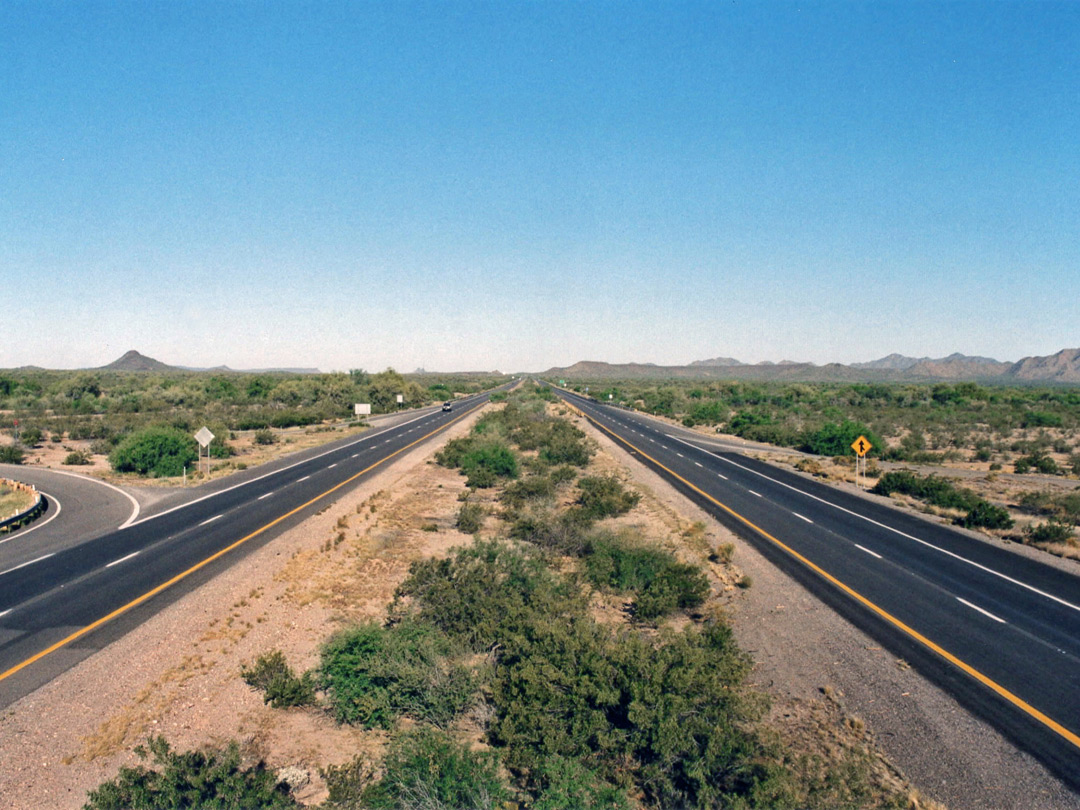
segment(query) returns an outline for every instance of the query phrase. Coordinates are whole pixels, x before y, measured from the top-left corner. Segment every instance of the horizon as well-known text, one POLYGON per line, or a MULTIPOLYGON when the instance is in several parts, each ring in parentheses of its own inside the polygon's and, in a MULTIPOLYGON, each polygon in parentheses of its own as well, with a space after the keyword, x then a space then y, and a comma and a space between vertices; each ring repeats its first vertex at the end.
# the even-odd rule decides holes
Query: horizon
POLYGON ((129 349, 184 366, 516 369, 565 367, 588 357, 674 367, 719 356, 758 362, 855 363, 898 354, 938 358, 952 352, 1010 360, 1047 356, 1077 343, 1066 302, 1080 300, 1080 104, 1080 4, 770 3, 728 7, 703 2, 500 5, 485 2, 291 5, 217 4, 195 0, 167 5, 15 0, 0 7, 3 31, 0 139, 9 158, 0 203, 0 275, 18 331, 0 345, 0 367, 100 368, 129 349))
MULTIPOLYGON (((220 363, 210 366, 201 366, 165 361, 142 352, 137 349, 129 349, 111 361, 96 366, 80 367, 48 367, 33 363, 18 367, 0 368, 0 371, 15 371, 25 368, 39 369, 43 371, 69 372, 106 370, 109 365, 125 360, 133 355, 169 366, 170 370, 200 372, 226 371, 237 373, 255 373, 284 372, 330 374, 349 372, 358 368, 325 368, 299 365, 287 366, 236 367, 227 363, 220 363)), ((633 361, 618 363, 602 360, 581 358, 564 366, 547 365, 543 368, 503 371, 497 368, 485 369, 477 368, 440 369, 431 370, 419 365, 410 371, 391 366, 382 369, 372 368, 359 368, 369 373, 377 373, 384 370, 393 370, 406 375, 421 373, 438 375, 443 374, 496 373, 505 375, 545 373, 550 370, 568 368, 584 363, 604 365, 635 365, 674 368, 689 368, 695 363, 706 362, 714 358, 705 358, 678 365, 633 361)), ((966 360, 990 360, 994 362, 1015 365, 1029 359, 1041 359, 1077 349, 1066 347, 1045 356, 1026 356, 1016 360, 967 355, 955 352, 937 357, 923 357, 915 358, 895 352, 870 360, 839 364, 849 367, 895 358, 923 361, 938 362, 955 358, 966 360)), ((806 365, 819 367, 838 364, 832 361, 824 363, 784 360, 764 360, 753 363, 741 361, 737 358, 728 358, 736 361, 735 366, 767 366, 806 365)))

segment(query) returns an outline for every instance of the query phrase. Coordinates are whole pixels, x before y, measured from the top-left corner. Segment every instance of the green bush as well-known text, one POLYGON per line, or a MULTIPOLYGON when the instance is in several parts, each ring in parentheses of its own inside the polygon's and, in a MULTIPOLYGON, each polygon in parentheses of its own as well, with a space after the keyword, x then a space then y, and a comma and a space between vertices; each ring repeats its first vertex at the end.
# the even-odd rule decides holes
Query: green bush
POLYGON ((116 472, 133 472, 154 477, 174 477, 182 474, 186 465, 198 459, 198 446, 193 437, 173 428, 153 427, 138 432, 127 437, 112 452, 109 457, 110 463, 116 472))
POLYGON ((444 634, 429 623, 407 620, 390 627, 368 623, 344 630, 332 637, 323 649, 320 676, 333 712, 338 721, 362 726, 390 728, 399 717, 406 716, 438 726, 446 726, 470 703, 478 685, 473 673, 456 661, 456 648, 444 634))
POLYGON ((261 761, 250 768, 242 768, 238 744, 233 743, 221 751, 175 753, 163 736, 148 740, 149 753, 140 745, 134 750, 144 761, 150 754, 160 771, 141 766, 120 768, 119 776, 90 792, 84 810, 163 810, 167 808, 190 808, 194 810, 246 810, 253 807, 262 810, 279 810, 301 807, 291 796, 288 785, 282 782, 261 761))
POLYGON ((832 457, 850 455, 854 453, 851 446, 860 436, 864 436, 873 447, 867 455, 880 455, 885 446, 885 442, 866 426, 851 420, 844 420, 838 424, 834 423, 827 423, 817 430, 806 434, 800 449, 818 455, 832 457))
POLYGON ((538 554, 495 541, 474 541, 470 546, 454 549, 450 557, 413 562, 407 579, 397 588, 397 598, 411 597, 416 604, 415 611, 419 619, 439 627, 454 641, 476 652, 486 651, 540 616, 546 621, 558 622, 568 613, 585 610, 583 596, 567 582, 552 573, 538 554))
POLYGON ((484 515, 486 510, 481 504, 465 502, 459 509, 456 520, 456 527, 462 532, 470 535, 479 532, 482 527, 484 515))
POLYGON ((73 451, 66 455, 62 463, 65 465, 88 465, 93 462, 89 453, 82 451, 73 451))
POLYGON ((991 529, 1007 529, 1013 526, 1014 522, 1005 508, 991 504, 987 501, 979 500, 964 517, 957 519, 957 523, 967 528, 974 528, 979 527, 991 529))
POLYGON ((592 521, 608 517, 621 515, 631 510, 640 501, 640 495, 635 492, 627 491, 615 475, 607 476, 589 476, 581 478, 578 482, 579 496, 576 502, 583 515, 592 521))
POLYGON ((299 678, 295 675, 281 651, 275 650, 259 657, 252 668, 245 666, 241 668, 241 677, 250 686, 263 692, 265 702, 276 708, 295 706, 313 705, 316 701, 314 680, 310 672, 305 672, 299 678))
POLYGON ((0 463, 11 464, 22 464, 24 457, 22 449, 15 445, 0 445, 0 463))
POLYGON ((631 592, 635 594, 634 609, 635 618, 650 621, 670 613, 677 609, 687 609, 701 605, 710 592, 708 578, 698 566, 679 563, 673 555, 666 550, 612 535, 604 534, 592 539, 587 546, 584 557, 586 578, 598 587, 611 588, 619 592, 631 592))
POLYGON ((579 761, 555 755, 541 761, 529 780, 532 799, 528 806, 532 810, 630 810, 631 804, 624 789, 618 788, 606 783, 579 761))
POLYGON ((532 509, 516 516, 510 528, 510 536, 533 544, 541 548, 572 556, 580 556, 584 551, 589 523, 580 510, 575 510, 559 513, 551 509, 532 509))
POLYGON ((268 429, 265 428, 256 430, 253 436, 253 440, 256 445, 271 445, 277 443, 277 438, 275 433, 268 429))
POLYGON ((508 484, 499 495, 500 502, 518 510, 528 502, 548 500, 554 497, 556 489, 552 479, 544 475, 534 475, 508 484))
POLYGON ((923 477, 907 470, 885 472, 870 491, 876 494, 888 496, 894 493, 906 494, 940 507, 970 510, 980 502, 978 495, 969 489, 955 487, 953 483, 947 479, 933 475, 923 477))
POLYGON ((43 438, 43 432, 39 428, 33 427, 23 429, 20 433, 20 441, 27 447, 35 447, 40 444, 43 438))
POLYGON ((1074 528, 1071 524, 1055 519, 1034 526, 1028 526, 1025 530, 1026 542, 1033 543, 1076 544, 1074 528))
POLYGON ((499 771, 499 760, 493 752, 474 751, 442 732, 427 727, 420 727, 399 735, 392 741, 383 764, 384 772, 380 780, 369 785, 363 792, 360 806, 374 810, 499 810, 507 805, 511 794, 499 771))

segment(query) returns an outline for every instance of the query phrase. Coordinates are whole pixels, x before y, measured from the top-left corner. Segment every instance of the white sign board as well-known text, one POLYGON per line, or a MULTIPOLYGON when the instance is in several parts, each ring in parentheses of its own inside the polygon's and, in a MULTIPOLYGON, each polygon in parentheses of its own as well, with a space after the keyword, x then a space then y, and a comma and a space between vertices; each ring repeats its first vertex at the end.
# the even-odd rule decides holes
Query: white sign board
POLYGON ((207 448, 209 444, 215 437, 214 435, 205 425, 193 436, 203 448, 207 448))
POLYGON ((397 396, 396 394, 396 400, 398 404, 402 404, 404 402, 404 398, 402 394, 398 394, 397 396))
POLYGON ((354 413, 356 416, 367 415, 371 414, 371 403, 356 403, 354 406, 354 413))

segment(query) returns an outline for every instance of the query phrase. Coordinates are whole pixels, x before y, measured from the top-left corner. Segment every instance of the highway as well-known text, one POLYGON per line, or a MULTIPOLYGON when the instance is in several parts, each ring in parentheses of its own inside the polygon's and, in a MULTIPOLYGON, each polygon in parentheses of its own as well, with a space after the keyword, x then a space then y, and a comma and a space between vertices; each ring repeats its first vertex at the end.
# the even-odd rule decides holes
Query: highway
POLYGON ((848 493, 729 450, 708 447, 708 439, 638 414, 557 389, 556 393, 636 458, 754 546, 833 609, 909 663, 1044 763, 1075 790, 1080 789, 1080 577, 892 507, 883 502, 848 493))
POLYGON ((0 566, 0 708, 11 704, 110 642, 257 547, 299 523, 369 476, 382 470, 397 457, 442 432, 488 402, 488 393, 458 400, 451 412, 429 411, 402 423, 331 444, 324 450, 178 506, 66 547, 16 549, 15 540, 8 544, 0 566))

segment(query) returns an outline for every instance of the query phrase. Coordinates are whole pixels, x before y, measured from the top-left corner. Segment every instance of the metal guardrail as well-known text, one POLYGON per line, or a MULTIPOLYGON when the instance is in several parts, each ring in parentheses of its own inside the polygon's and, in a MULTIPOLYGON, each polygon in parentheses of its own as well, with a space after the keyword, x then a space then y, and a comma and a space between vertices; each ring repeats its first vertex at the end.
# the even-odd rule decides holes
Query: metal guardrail
POLYGON ((35 487, 8 479, 0 479, 0 483, 10 488, 31 492, 35 495, 34 504, 29 508, 6 519, 0 520, 0 534, 15 530, 37 518, 45 510, 45 499, 35 487))

